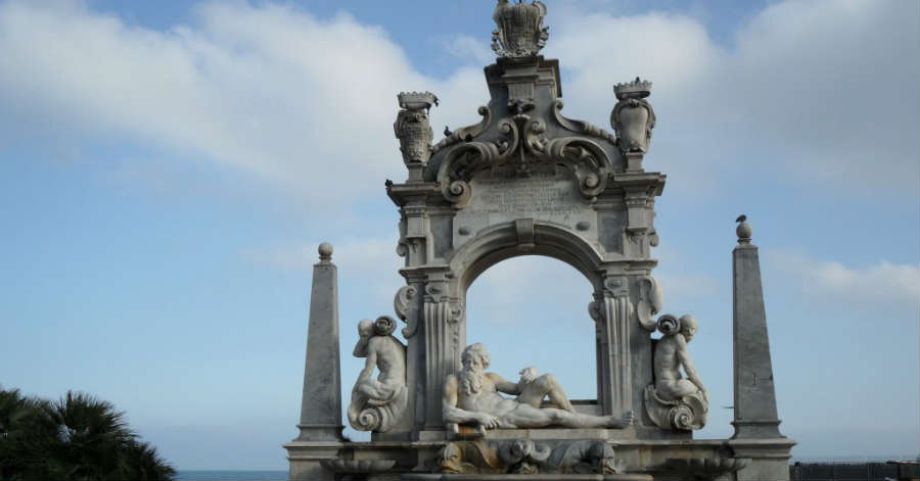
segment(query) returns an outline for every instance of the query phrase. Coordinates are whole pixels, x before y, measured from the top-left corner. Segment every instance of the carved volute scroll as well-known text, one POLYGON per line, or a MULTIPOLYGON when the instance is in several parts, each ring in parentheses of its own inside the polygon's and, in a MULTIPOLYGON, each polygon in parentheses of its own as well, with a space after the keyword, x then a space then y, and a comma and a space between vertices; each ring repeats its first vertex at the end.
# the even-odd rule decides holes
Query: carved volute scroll
POLYGON ((408 339, 415 335, 417 328, 417 317, 416 313, 412 312, 412 309, 417 291, 415 287, 407 285, 398 290, 394 298, 394 311, 400 319, 407 323, 407 326, 401 331, 404 337, 408 339))
POLYGON ((663 293, 656 279, 651 276, 643 276, 638 281, 638 302, 636 308, 636 315, 639 323, 642 328, 648 331, 654 331, 657 327, 657 323, 652 317, 658 313, 662 306, 663 302, 663 293))

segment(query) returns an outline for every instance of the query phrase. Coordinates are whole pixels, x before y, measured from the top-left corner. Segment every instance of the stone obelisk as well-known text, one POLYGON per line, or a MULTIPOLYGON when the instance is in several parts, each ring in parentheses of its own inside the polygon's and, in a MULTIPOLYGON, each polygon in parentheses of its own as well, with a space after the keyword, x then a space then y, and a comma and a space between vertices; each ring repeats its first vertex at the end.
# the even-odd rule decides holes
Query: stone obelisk
POLYGON ((333 247, 324 242, 318 249, 320 260, 314 265, 311 296, 305 369, 298 438, 284 446, 290 455, 290 480, 333 481, 333 474, 322 468, 321 463, 325 460, 335 459, 344 440, 342 420, 337 289, 337 268, 332 262, 333 247))
POLYGON ((751 241, 752 229, 746 221, 746 216, 742 215, 738 219, 739 224, 737 228, 738 244, 733 251, 733 301, 734 305, 733 326, 734 350, 734 439, 765 439, 782 438, 778 428, 780 423, 777 412, 773 373, 762 288, 758 249, 751 241))
POLYGON ((342 420, 339 341, 337 283, 337 268, 332 262, 333 247, 326 242, 319 246, 320 261, 314 265, 311 296, 305 369, 300 422, 298 426, 300 434, 298 439, 319 441, 334 440, 342 440, 342 420))

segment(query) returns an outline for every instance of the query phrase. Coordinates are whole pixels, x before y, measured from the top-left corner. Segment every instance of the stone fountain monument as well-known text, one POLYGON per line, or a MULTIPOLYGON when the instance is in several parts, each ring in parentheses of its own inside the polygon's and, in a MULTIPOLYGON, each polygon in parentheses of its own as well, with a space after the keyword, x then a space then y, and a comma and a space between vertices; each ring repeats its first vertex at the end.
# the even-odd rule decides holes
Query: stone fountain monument
POLYGON ((498 59, 484 69, 491 100, 479 109, 480 122, 455 130, 436 143, 427 116, 438 100, 431 92, 400 93, 395 129, 408 175, 403 183, 386 182, 387 194, 400 210, 400 237, 396 250, 405 260, 405 285, 395 293, 394 315, 358 322, 359 341, 352 354, 366 361, 353 386, 345 414, 353 429, 372 432, 371 442, 352 442, 344 437, 339 360, 337 284, 332 245, 322 244, 314 271, 299 437, 287 444, 291 480, 762 480, 788 480, 788 460, 794 442, 780 434, 756 245, 751 244, 751 227, 740 216, 734 253, 734 437, 723 440, 694 440, 691 432, 704 426, 710 406, 707 391, 688 348, 699 324, 691 315, 662 314, 662 288, 651 274, 657 263, 650 252, 658 243, 654 205, 665 184, 665 175, 644 168, 656 117, 649 100, 652 84, 639 78, 616 86, 610 121, 614 132, 564 116, 558 61, 539 55, 549 35, 543 23, 547 8, 540 2, 524 3, 498 0, 492 46, 498 59), (488 347, 466 340, 466 291, 478 275, 502 260, 521 255, 545 255, 572 265, 590 281, 595 291, 587 309, 596 326, 597 400, 573 402, 565 394, 565 380, 527 368, 513 381, 489 371, 488 347))

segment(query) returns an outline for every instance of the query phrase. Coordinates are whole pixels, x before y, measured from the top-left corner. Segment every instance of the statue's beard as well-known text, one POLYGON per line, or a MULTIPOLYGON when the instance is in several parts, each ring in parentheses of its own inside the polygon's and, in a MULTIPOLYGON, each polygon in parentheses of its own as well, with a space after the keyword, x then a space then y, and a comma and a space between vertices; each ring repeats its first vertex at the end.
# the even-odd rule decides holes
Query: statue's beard
POLYGON ((484 371, 472 369, 465 369, 460 372, 460 385, 462 393, 468 395, 478 394, 482 389, 484 375, 484 371))

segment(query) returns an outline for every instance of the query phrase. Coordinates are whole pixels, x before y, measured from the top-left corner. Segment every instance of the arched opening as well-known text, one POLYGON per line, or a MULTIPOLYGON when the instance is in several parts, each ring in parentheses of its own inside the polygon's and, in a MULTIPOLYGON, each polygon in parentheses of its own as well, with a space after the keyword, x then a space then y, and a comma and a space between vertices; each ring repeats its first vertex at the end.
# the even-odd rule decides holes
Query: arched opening
POLYGON ((562 261, 546 256, 528 255, 507 259, 489 267, 474 279, 465 294, 467 343, 482 342, 488 349, 493 360, 490 369, 511 381, 517 381, 521 369, 532 366, 537 368, 540 373, 552 373, 559 379, 570 398, 574 400, 597 400, 596 368, 596 339, 594 322, 589 315, 587 307, 592 298, 594 287, 582 273, 562 261))

